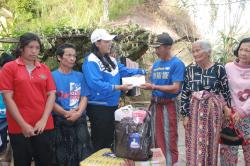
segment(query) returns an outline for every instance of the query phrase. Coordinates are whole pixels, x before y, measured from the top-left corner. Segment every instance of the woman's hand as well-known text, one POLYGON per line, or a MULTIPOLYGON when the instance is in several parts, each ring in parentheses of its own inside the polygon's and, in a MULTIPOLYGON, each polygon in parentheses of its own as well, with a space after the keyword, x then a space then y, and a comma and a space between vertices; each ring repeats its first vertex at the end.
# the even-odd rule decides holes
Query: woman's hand
POLYGON ((184 117, 183 121, 183 125, 186 130, 188 125, 189 119, 189 117, 184 117))
POLYGON ((122 85, 116 85, 115 88, 116 90, 120 90, 124 91, 131 90, 133 88, 132 84, 124 84, 122 85))
POLYGON ((35 132, 34 128, 30 125, 27 123, 25 123, 22 127, 22 132, 25 138, 26 137, 31 137, 36 135, 35 132))
POLYGON ((47 121, 47 119, 43 118, 41 118, 35 125, 34 129, 35 133, 36 134, 40 134, 44 131, 47 121))
POLYGON ((241 120, 241 116, 239 112, 236 112, 233 116, 233 120, 235 124, 239 122, 241 120))
POLYGON ((232 112, 230 108, 226 105, 225 107, 224 105, 223 112, 224 110, 224 115, 227 119, 230 118, 232 112))

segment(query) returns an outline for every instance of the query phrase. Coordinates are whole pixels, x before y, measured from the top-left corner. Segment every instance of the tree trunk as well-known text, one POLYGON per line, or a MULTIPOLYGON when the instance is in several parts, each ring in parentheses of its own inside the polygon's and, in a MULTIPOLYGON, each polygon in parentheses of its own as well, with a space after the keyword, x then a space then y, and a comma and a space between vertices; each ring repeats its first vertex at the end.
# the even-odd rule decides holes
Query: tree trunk
POLYGON ((103 0, 103 21, 105 22, 109 21, 109 0, 103 0))

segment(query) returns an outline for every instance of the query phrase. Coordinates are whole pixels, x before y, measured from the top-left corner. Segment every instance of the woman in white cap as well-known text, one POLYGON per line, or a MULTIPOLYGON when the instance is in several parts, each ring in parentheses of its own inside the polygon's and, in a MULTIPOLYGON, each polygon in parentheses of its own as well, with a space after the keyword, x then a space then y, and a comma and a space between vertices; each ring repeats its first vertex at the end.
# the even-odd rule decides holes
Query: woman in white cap
POLYGON ((120 85, 120 81, 121 77, 126 77, 138 74, 146 74, 146 70, 136 69, 128 69, 123 65, 116 62, 115 58, 109 56, 112 41, 115 37, 115 35, 111 35, 104 29, 95 29, 91 35, 92 51, 85 59, 82 68, 87 84, 90 90, 90 94, 88 98, 87 114, 89 117, 91 125, 91 137, 94 147, 95 151, 104 148, 109 148, 113 142, 114 124, 114 111, 117 109, 121 90, 125 91, 131 88, 131 85, 126 84, 124 85, 120 85))

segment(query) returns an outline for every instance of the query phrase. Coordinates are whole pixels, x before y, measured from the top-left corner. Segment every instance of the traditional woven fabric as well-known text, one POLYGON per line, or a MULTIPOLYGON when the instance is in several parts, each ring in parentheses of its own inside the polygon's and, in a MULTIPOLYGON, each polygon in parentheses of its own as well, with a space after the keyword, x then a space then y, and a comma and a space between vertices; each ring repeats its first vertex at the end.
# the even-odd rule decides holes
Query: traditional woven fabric
MULTIPOLYGON (((247 145, 242 145, 243 152, 244 156, 245 164, 246 166, 250 166, 250 118, 248 117, 246 117, 241 120, 241 121, 236 124, 235 123, 235 128, 239 129, 242 132, 244 140, 246 141, 247 145)), ((220 160, 221 166, 237 166, 238 158, 238 152, 239 146, 232 146, 221 144, 220 147, 220 160)), ((223 127, 228 127, 228 122, 224 120, 223 127)))
POLYGON ((56 163, 57 166, 78 166, 80 162, 81 161, 87 157, 93 152, 93 148, 90 140, 90 136, 87 127, 87 125, 85 117, 82 117, 73 123, 61 118, 54 118, 55 124, 55 128, 53 146, 54 155, 53 163, 56 163))
POLYGON ((151 104, 149 108, 150 111, 152 115, 152 132, 153 136, 152 137, 153 139, 152 144, 153 142, 153 147, 161 148, 162 151, 166 159, 166 164, 167 166, 171 166, 175 163, 178 162, 178 155, 177 142, 178 138, 177 127, 177 115, 175 101, 171 99, 156 98, 156 97, 151 100, 151 104))
POLYGON ((246 117, 241 119, 241 121, 236 124, 235 127, 241 131, 243 135, 244 140, 246 140, 249 145, 250 143, 250 117, 249 115, 246 117))
POLYGON ((199 91, 194 93, 193 91, 190 106, 190 118, 186 131, 185 129, 186 156, 186 166, 217 166, 218 150, 219 141, 220 137, 220 132, 222 124, 223 106, 225 103, 221 96, 216 95, 213 93, 206 91, 199 91))
MULTIPOLYGON (((220 160, 221 166, 237 166, 238 158, 238 152, 239 146, 231 146, 222 144, 221 146, 220 144, 220 160)), ((246 145, 244 145, 242 146, 245 162, 245 166, 249 166, 250 164, 250 144, 246 145)))

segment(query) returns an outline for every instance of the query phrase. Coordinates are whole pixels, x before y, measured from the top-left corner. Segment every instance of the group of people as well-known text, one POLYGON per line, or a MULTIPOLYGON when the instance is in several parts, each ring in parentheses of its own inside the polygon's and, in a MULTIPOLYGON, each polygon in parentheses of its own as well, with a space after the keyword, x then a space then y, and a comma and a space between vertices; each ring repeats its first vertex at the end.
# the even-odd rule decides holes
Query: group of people
MULTIPOLYGON (((2 66, 0 75, 1 79, 0 84, 1 95, 3 96, 4 103, 1 102, 1 113, 6 105, 6 110, 10 143, 13 150, 14 166, 30 166, 33 159, 37 166, 47 166, 51 165, 62 166, 78 166, 80 162, 94 152, 100 149, 110 147, 113 141, 114 123, 114 112, 117 108, 121 90, 128 90, 132 86, 128 84, 120 85, 120 77, 142 74, 145 75, 147 71, 140 69, 128 69, 123 65, 116 62, 115 58, 109 56, 111 45, 111 41, 116 35, 110 35, 105 29, 96 29, 91 36, 92 50, 90 54, 86 56, 82 66, 83 72, 73 70, 76 60, 76 50, 75 46, 69 43, 65 43, 59 46, 55 53, 59 62, 59 68, 52 72, 47 66, 39 62, 38 56, 43 47, 39 37, 35 34, 31 33, 26 33, 20 36, 19 42, 13 54, 17 58, 7 63, 2 66), (91 138, 87 126, 86 115, 88 115, 91 125, 91 138)), ((3 128, 6 130, 6 124, 3 128)))
MULTIPOLYGON (((236 57, 234 61, 226 64, 225 67, 221 64, 212 62, 211 58, 212 52, 211 44, 207 41, 203 40, 199 40, 192 43, 192 55, 195 62, 185 67, 180 60, 171 54, 172 38, 166 33, 157 36, 157 41, 151 46, 155 48, 155 52, 159 58, 153 65, 151 72, 151 83, 147 83, 141 86, 142 88, 152 90, 151 104, 149 108, 153 118, 152 122, 153 140, 154 147, 160 147, 166 158, 166 166, 178 165, 177 132, 177 120, 176 115, 177 95, 180 94, 180 112, 183 118, 183 125, 185 129, 186 161, 186 166, 216 166, 218 163, 218 150, 220 146, 220 162, 221 166, 237 166, 239 145, 232 146, 220 142, 222 127, 233 127, 227 122, 231 120, 238 127, 239 137, 249 138, 249 130, 242 131, 245 128, 249 128, 250 108, 250 38, 246 38, 242 39, 234 53, 236 57)), ((246 166, 250 165, 250 140, 243 140, 242 145, 244 156, 246 166)), ((234 135, 228 135, 233 137, 234 135)))
POLYGON ((250 38, 246 38, 242 39, 234 53, 236 57, 234 61, 226 64, 225 67, 221 64, 212 62, 211 58, 212 52, 211 44, 207 41, 203 40, 199 40, 192 43, 192 55, 195 62, 185 67, 179 59, 171 54, 172 39, 168 34, 164 33, 157 36, 156 42, 152 44, 159 59, 153 64, 150 77, 151 83, 146 83, 140 87, 152 91, 151 103, 149 109, 152 115, 153 146, 161 148, 166 158, 166 166, 178 166, 178 155, 177 142, 178 138, 177 127, 177 114, 176 107, 179 93, 181 97, 180 102, 180 112, 183 118, 183 125, 185 130, 186 162, 186 166, 216 166, 218 163, 218 152, 220 146, 220 162, 221 166, 236 166, 238 159, 238 151, 239 145, 228 145, 221 142, 221 135, 222 127, 232 127, 228 120, 237 126, 238 137, 242 137, 247 140, 242 141, 242 145, 244 156, 246 166, 250 165, 250 142, 249 130, 243 130, 250 127, 249 119, 250 111, 250 38))
MULTIPOLYGON (((239 44, 234 53, 236 57, 234 62, 227 63, 225 67, 218 63, 213 63, 210 58, 212 50, 210 43, 203 41, 197 41, 192 44, 192 54, 196 64, 192 64, 187 67, 186 68, 181 99, 181 113, 184 117, 183 124, 185 129, 186 145, 186 161, 187 165, 194 166, 192 165, 216 166, 218 159, 218 152, 222 127, 230 119, 232 119, 233 123, 240 125, 240 121, 249 118, 250 101, 249 97, 250 79, 250 38, 244 38, 239 44)), ((226 145, 222 142, 220 146, 220 162, 222 166, 236 166, 238 158, 238 146, 226 145)), ((245 166, 250 165, 249 159, 250 153, 249 143, 242 144, 245 161, 245 166)))
MULTIPOLYGON (((47 66, 39 62, 38 55, 43 48, 39 37, 32 33, 26 33, 21 36, 13 55, 16 59, 8 58, 1 64, 0 77, 0 89, 4 104, 1 98, 0 127, 2 142, 6 142, 6 134, 7 126, 5 114, 5 105, 7 112, 8 132, 13 153, 15 166, 29 166, 33 160, 37 166, 57 165, 62 166, 77 166, 79 162, 98 150, 111 147, 113 141, 114 125, 114 112, 118 107, 121 91, 127 91, 133 87, 129 84, 120 84, 121 77, 147 74, 146 70, 140 69, 130 69, 116 61, 115 57, 110 56, 110 51, 115 35, 110 35, 105 29, 95 29, 91 35, 92 50, 84 59, 81 72, 73 70, 76 60, 76 49, 73 44, 65 43, 59 46, 55 53, 59 62, 59 67, 51 73, 47 66), (86 116, 89 117, 91 129, 90 134, 87 125, 86 116)), ((182 61, 170 52, 174 41, 167 33, 161 33, 151 46, 155 48, 155 52, 159 59, 154 63, 150 72, 150 82, 141 85, 140 88, 152 91, 151 103, 149 107, 152 117, 151 129, 153 134, 152 139, 153 147, 159 147, 165 156, 167 166, 178 165, 178 151, 177 144, 178 138, 177 125, 178 121, 177 114, 177 96, 181 94, 180 111, 183 118, 183 124, 185 129, 186 145, 186 166, 217 166, 221 126, 230 115, 235 123, 240 123, 242 119, 247 118, 250 113, 250 38, 246 38, 241 41, 235 52, 236 60, 223 66, 222 64, 212 62, 210 57, 212 52, 211 46, 208 41, 198 40, 192 44, 192 53, 195 63, 186 67, 182 61), (236 114, 231 114, 233 109, 236 114)), ((220 145, 221 166, 237 165, 238 146, 220 145)), ((246 166, 250 164, 250 143, 243 146, 246 166)))

